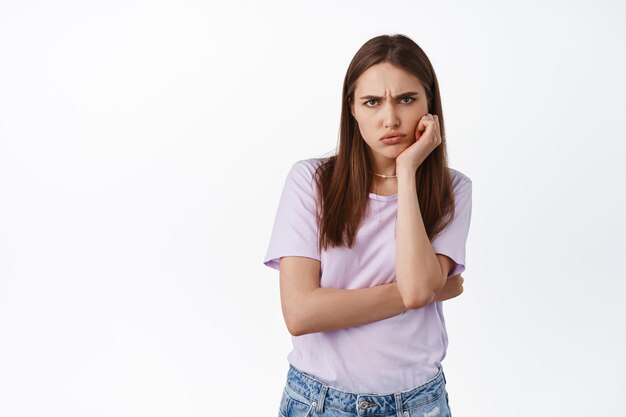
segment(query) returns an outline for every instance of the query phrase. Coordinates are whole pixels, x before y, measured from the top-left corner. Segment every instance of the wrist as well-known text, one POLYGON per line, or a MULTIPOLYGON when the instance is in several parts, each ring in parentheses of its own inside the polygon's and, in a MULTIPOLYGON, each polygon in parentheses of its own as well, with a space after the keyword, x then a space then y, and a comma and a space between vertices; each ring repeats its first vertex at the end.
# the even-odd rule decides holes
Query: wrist
POLYGON ((405 166, 402 166, 396 165, 396 174, 399 180, 403 179, 404 180, 415 178, 417 168, 413 168, 405 166))

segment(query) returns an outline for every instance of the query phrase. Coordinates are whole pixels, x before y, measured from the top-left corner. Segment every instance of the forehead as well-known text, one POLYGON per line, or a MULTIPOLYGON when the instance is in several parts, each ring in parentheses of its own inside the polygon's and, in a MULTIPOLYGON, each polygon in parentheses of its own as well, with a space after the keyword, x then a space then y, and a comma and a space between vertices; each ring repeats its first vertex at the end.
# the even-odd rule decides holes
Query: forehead
POLYGON ((394 95, 408 91, 417 91, 423 94, 424 90, 421 82, 416 76, 403 69, 386 62, 371 66, 357 79, 355 87, 355 94, 359 94, 383 96, 389 94, 394 95))

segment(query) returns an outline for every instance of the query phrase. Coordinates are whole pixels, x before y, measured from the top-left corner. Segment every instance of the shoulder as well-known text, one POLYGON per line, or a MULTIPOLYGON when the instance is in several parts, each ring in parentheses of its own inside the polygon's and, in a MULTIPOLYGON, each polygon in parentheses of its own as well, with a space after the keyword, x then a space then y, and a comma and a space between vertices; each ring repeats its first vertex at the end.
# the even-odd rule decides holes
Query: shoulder
POLYGON ((296 161, 292 165, 292 170, 308 172, 312 174, 316 171, 315 170, 328 158, 307 158, 309 159, 304 159, 296 161))
POLYGON ((462 172, 454 168, 448 167, 452 181, 452 185, 455 192, 457 192, 466 189, 472 189, 472 181, 469 176, 462 172))
POLYGON ((299 160, 293 163, 290 169, 289 176, 294 180, 301 182, 313 183, 314 176, 317 169, 327 158, 309 158, 305 159, 299 160))

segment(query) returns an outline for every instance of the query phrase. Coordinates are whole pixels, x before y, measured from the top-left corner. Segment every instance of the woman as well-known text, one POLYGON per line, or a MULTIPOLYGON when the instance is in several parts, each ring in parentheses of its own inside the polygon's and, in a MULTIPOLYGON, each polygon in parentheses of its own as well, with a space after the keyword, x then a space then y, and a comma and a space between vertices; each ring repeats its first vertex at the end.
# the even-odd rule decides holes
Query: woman
POLYGON ((381 416, 450 416, 442 364, 448 342, 441 302, 461 294, 465 261, 465 247, 471 216, 471 180, 459 171, 448 167, 442 109, 437 80, 429 59, 417 44, 403 35, 383 36, 372 38, 362 46, 351 61, 344 80, 339 145, 335 156, 298 160, 287 174, 264 264, 280 271, 280 292, 283 315, 293 343, 279 414, 284 417, 305 416, 354 416, 366 414, 381 416))

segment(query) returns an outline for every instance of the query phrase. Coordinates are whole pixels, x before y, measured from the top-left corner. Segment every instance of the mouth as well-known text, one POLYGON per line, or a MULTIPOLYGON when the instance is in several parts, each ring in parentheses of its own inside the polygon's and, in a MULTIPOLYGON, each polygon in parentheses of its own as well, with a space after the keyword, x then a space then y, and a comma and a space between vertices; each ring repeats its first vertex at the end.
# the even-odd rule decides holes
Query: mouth
POLYGON ((403 139, 406 135, 402 134, 392 136, 384 137, 380 139, 383 143, 390 145, 396 144, 402 141, 403 139))

